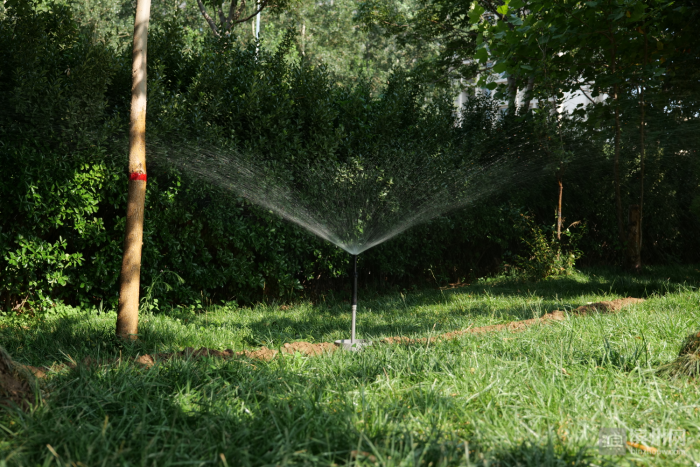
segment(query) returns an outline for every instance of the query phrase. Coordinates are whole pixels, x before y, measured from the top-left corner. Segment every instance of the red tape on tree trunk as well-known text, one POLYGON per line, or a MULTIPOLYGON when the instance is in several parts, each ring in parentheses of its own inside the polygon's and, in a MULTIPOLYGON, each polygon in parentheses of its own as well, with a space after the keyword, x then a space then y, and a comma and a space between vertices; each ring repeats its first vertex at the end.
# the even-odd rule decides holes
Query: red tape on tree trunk
POLYGON ((140 180, 145 181, 147 180, 147 176, 146 174, 136 173, 131 173, 129 176, 129 180, 131 181, 135 181, 140 180))

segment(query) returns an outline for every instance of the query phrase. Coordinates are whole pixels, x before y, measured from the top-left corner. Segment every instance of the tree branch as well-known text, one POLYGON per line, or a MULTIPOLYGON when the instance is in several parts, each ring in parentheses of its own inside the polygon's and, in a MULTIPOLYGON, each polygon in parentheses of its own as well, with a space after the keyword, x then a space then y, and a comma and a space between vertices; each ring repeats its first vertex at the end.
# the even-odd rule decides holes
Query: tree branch
MULTIPOLYGON (((236 12, 235 16, 234 23, 239 23, 244 21, 239 21, 240 16, 242 15, 245 9, 246 4, 246 0, 241 0, 241 3, 236 12)), ((252 18, 256 15, 252 15, 248 18, 252 18)))
POLYGON ((202 1, 203 0, 197 0, 198 5, 201 13, 209 25, 213 32, 214 32, 215 36, 220 37, 220 35, 217 27, 214 21, 209 15, 206 11, 205 7, 202 1))
POLYGON ((245 18, 236 20, 235 22, 238 23, 245 22, 253 18, 258 14, 264 10, 262 9, 264 9, 269 6, 274 6, 272 5, 268 5, 268 1, 264 1, 260 2, 260 7, 254 13, 249 16, 245 18))
POLYGON ((489 12, 495 15, 500 21, 504 21, 505 20, 505 16, 497 12, 497 8, 493 3, 492 1, 488 0, 484 0, 484 2, 487 6, 489 10, 489 12))
POLYGON ((234 19, 235 8, 237 4, 237 0, 232 0, 230 6, 228 16, 226 20, 226 28, 228 32, 231 28, 233 23, 232 22, 234 19))
POLYGON ((579 89, 584 95, 592 104, 596 104, 596 102, 586 93, 581 84, 579 84, 579 89))
POLYGON ((227 22, 222 10, 223 2, 218 6, 218 12, 219 18, 221 25, 222 28, 226 29, 227 22))

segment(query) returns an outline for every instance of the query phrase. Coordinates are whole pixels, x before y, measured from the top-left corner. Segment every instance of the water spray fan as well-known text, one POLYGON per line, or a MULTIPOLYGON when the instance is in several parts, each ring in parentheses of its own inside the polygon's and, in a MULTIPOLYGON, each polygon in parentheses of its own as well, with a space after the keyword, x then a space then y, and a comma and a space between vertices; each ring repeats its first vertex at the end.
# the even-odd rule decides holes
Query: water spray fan
POLYGON ((473 147, 424 148, 421 141, 414 146, 403 144, 384 146, 380 150, 340 157, 307 157, 301 163, 267 154, 182 142, 163 142, 161 148, 151 142, 151 157, 171 164, 186 173, 232 193, 272 212, 346 251, 352 258, 352 323, 350 339, 336 340, 335 345, 344 350, 357 351, 372 343, 356 337, 357 297, 357 256, 371 248, 381 244, 412 227, 469 204, 504 187, 513 190, 514 185, 546 172, 547 165, 540 147, 533 147, 527 157, 521 157, 524 152, 510 151, 516 144, 506 139, 484 139, 473 147))
POLYGON ((358 281, 357 262, 357 255, 352 255, 352 290, 351 307, 352 313, 351 338, 349 339, 336 340, 335 344, 344 350, 355 351, 360 350, 361 348, 372 344, 371 341, 360 339, 356 339, 356 325, 357 303, 357 285, 358 281))

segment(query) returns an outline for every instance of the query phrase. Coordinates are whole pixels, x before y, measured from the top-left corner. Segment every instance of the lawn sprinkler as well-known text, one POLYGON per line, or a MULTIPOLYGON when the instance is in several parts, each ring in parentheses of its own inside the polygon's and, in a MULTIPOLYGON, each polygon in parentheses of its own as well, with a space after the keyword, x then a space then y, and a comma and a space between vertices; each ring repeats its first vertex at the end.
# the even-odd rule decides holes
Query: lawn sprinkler
POLYGON ((344 350, 353 351, 361 350, 361 348, 372 344, 371 341, 355 338, 356 334, 356 323, 357 301, 357 284, 358 280, 357 263, 357 255, 352 255, 353 271, 352 276, 353 280, 351 305, 352 313, 351 335, 351 339, 336 340, 335 344, 344 350))

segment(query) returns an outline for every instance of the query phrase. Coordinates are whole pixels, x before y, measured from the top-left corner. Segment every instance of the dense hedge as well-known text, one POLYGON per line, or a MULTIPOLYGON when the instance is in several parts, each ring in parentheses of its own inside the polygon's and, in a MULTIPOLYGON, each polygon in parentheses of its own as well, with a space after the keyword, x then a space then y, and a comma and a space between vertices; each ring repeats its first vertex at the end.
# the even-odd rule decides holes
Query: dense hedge
MULTIPOLYGON (((68 6, 10 1, 0 23, 0 134, 3 177, 0 181, 0 291, 6 308, 23 302, 39 304, 59 299, 75 303, 115 303, 122 245, 126 196, 126 136, 130 83, 130 49, 113 50, 98 42, 74 19, 68 6)), ((239 46, 234 40, 216 42, 187 35, 174 16, 153 24, 149 45, 148 141, 167 141, 173 134, 192 142, 232 145, 282 160, 347 156, 364 151, 376 151, 398 139, 430 150, 448 145, 472 147, 479 141, 497 141, 518 133, 529 142, 536 126, 532 120, 499 121, 492 102, 473 100, 461 125, 455 125, 451 96, 423 84, 417 75, 397 71, 383 89, 375 90, 361 81, 351 86, 338 86, 321 65, 288 59, 292 36, 276 51, 239 46)), ((152 294, 176 303, 198 300, 284 298, 329 286, 328 280, 345 275, 347 254, 264 211, 206 184, 189 179, 163 164, 150 164, 143 252, 142 283, 152 294)), ((522 248, 519 214, 527 212, 549 225, 557 196, 554 175, 534 185, 523 185, 477 203, 467 209, 413 229, 361 256, 366 283, 383 284, 396 281, 457 280, 498 268, 522 248)), ((645 224, 646 256, 654 260, 698 260, 697 240, 679 233, 697 226, 697 218, 685 215, 698 189, 697 170, 689 160, 662 158, 650 163, 649 221, 645 224)), ((618 261, 620 245, 616 243, 610 166, 604 157, 585 170, 567 175, 564 211, 569 221, 585 219, 589 233, 581 246, 591 260, 618 261)), ((586 151, 604 151, 605 141, 571 130, 567 144, 586 146, 586 151)), ((538 150, 523 143, 523 157, 538 150)))

